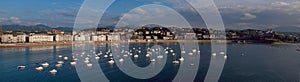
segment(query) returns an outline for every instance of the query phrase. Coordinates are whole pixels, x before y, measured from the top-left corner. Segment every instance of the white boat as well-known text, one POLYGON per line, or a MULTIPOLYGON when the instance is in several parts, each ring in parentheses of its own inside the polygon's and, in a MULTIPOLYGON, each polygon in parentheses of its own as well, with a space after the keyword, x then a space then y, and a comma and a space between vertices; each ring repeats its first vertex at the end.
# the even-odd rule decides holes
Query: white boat
POLYGON ((96 56, 95 59, 98 60, 101 58, 98 56, 96 56))
POLYGON ((109 55, 104 55, 105 58, 109 57, 107 56, 109 55))
POLYGON ((90 62, 89 60, 85 60, 84 63, 86 63, 86 64, 90 62))
POLYGON ((64 57, 64 60, 68 60, 68 57, 64 57))
POLYGON ((18 69, 25 69, 27 67, 25 66, 17 66, 18 69))
POLYGON ((181 53, 183 54, 187 52, 182 50, 181 53))
POLYGON ((136 53, 136 55, 134 55, 134 58, 138 58, 139 57, 136 53))
POLYGON ((86 65, 89 67, 92 67, 92 64, 90 63, 86 65))
POLYGON ((188 55, 193 55, 193 53, 188 53, 188 55))
POLYGON ((35 68, 35 69, 39 71, 43 70, 43 67, 39 67, 35 68))
POLYGON ((63 64, 65 62, 61 61, 56 62, 59 64, 63 64))
POLYGON ((151 59, 150 62, 155 62, 156 60, 155 59, 151 59))
POLYGON ((216 56, 217 54, 216 53, 212 53, 212 56, 216 56))
POLYGON ((44 66, 42 67, 48 67, 50 65, 46 62, 40 65, 44 66))
POLYGON ((225 53, 226 52, 221 52, 218 54, 224 55, 225 53))
POLYGON ((111 60, 107 62, 110 64, 114 64, 115 63, 114 60, 111 60))
POLYGON ((120 61, 118 62, 123 62, 125 60, 122 58, 118 60, 120 61))
POLYGON ((60 58, 64 57, 62 55, 58 55, 59 59, 60 58))
POLYGON ((162 59, 163 57, 164 56, 160 55, 156 57, 159 59, 162 59))
POLYGON ((195 49, 193 49, 192 52, 195 53, 198 51, 195 49))
POLYGON ((87 58, 86 56, 85 60, 89 60, 88 56, 87 58))
POLYGON ((172 64, 179 64, 180 62, 176 60, 172 62, 174 63, 172 64))
POLYGON ((71 65, 74 66, 76 65, 76 62, 70 62, 71 65))
POLYGON ((56 74, 57 72, 58 71, 54 69, 48 72, 52 73, 50 74, 56 74))
POLYGON ((173 53, 175 51, 171 49, 170 52, 173 53))
POLYGON ((62 67, 62 64, 57 64, 54 66, 58 67, 62 67))
POLYGON ((184 62, 184 58, 182 57, 178 59, 182 62, 183 60, 184 62))
POLYGON ((150 57, 150 54, 146 54, 146 57, 150 57))
POLYGON ((190 64, 190 66, 194 66, 196 64, 190 64))

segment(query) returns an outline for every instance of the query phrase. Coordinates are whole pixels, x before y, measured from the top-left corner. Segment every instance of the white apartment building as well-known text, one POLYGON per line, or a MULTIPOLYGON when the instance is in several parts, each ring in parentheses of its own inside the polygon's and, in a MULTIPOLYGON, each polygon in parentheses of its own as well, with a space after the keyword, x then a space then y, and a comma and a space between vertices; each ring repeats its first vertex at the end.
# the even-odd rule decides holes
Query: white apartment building
POLYGON ((2 35, 2 37, 1 42, 6 43, 22 43, 26 42, 26 36, 28 35, 17 35, 15 36, 11 34, 4 34, 6 35, 2 35))
POLYGON ((54 36, 50 35, 46 35, 40 34, 42 35, 33 35, 29 36, 29 42, 33 43, 34 42, 53 42, 54 40, 54 36))
POLYGON ((95 36, 92 36, 92 40, 95 41, 106 41, 106 35, 99 35, 95 36))
POLYGON ((55 37, 55 41, 59 42, 66 41, 73 41, 73 39, 72 35, 56 35, 55 37))
POLYGON ((75 41, 90 41, 91 37, 90 39, 90 35, 76 35, 75 37, 75 41))
POLYGON ((184 39, 197 39, 196 34, 197 33, 185 33, 184 35, 184 39))
POLYGON ((108 42, 109 41, 120 41, 121 39, 120 38, 120 34, 110 34, 112 35, 107 35, 108 42))

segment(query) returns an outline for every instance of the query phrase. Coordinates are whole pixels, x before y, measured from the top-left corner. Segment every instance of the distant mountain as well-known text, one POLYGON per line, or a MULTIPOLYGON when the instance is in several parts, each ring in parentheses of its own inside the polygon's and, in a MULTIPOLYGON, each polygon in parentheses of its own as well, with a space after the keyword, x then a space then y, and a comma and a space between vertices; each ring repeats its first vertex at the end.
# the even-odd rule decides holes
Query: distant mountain
POLYGON ((68 27, 62 27, 52 28, 48 26, 44 25, 27 26, 23 25, 3 25, 2 28, 3 31, 16 31, 27 32, 31 32, 35 31, 44 32, 48 31, 57 30, 68 32, 72 32, 73 30, 72 28, 68 27))
POLYGON ((52 29, 52 28, 45 25, 39 25, 31 26, 17 25, 3 25, 2 28, 3 31, 20 31, 24 32, 39 31, 51 31, 52 29))
POLYGON ((300 27, 277 27, 279 28, 274 28, 273 31, 280 32, 299 32, 300 34, 300 27))
POLYGON ((56 27, 58 28, 54 28, 52 29, 63 31, 68 32, 72 32, 73 30, 73 28, 69 27, 56 27))
POLYGON ((144 25, 143 27, 149 28, 160 27, 164 27, 156 24, 147 24, 149 25, 144 25))

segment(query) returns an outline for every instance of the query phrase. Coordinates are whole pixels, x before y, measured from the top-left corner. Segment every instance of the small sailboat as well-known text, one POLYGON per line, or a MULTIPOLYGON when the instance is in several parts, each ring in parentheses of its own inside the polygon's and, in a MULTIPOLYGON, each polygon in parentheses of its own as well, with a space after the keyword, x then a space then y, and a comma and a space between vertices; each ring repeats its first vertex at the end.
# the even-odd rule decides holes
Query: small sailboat
POLYGON ((64 60, 68 60, 68 57, 64 57, 64 60))
POLYGON ((16 68, 21 69, 25 69, 27 67, 25 66, 19 66, 16 68))
POLYGON ((151 59, 150 62, 155 62, 156 60, 155 59, 151 59))
POLYGON ((35 69, 39 71, 43 70, 43 67, 39 67, 35 68, 35 69))
POLYGON ((57 64, 54 66, 58 67, 62 67, 62 64, 57 64))
POLYGON ((50 74, 56 74, 57 72, 58 71, 54 69, 48 72, 52 73, 50 74))
POLYGON ((118 60, 120 61, 118 62, 123 62, 125 60, 122 58, 118 60))
POLYGON ((63 64, 65 62, 61 61, 58 61, 57 64, 63 64))
POLYGON ((227 59, 227 55, 226 56, 225 54, 224 59, 227 59))
POLYGON ((98 56, 96 56, 95 59, 98 60, 101 58, 98 56))
POLYGON ((115 63, 114 60, 111 60, 107 62, 110 64, 114 64, 115 63))
POLYGON ((160 55, 156 57, 159 59, 162 59, 163 57, 164 56, 160 55))
POLYGON ((174 62, 173 60, 173 64, 179 64, 179 61, 175 60, 174 62))
POLYGON ((59 59, 60 58, 64 57, 62 55, 58 55, 59 59))
POLYGON ((86 63, 86 64, 90 62, 89 60, 85 60, 84 63, 86 63))
POLYGON ((48 67, 49 65, 50 64, 46 62, 40 65, 44 66, 42 67, 48 67))
POLYGON ((90 63, 86 65, 89 67, 92 67, 92 64, 90 63))
POLYGON ((182 62, 183 60, 184 62, 184 58, 182 56, 179 60, 182 62))
POLYGON ((134 58, 138 58, 139 57, 136 53, 136 55, 134 55, 134 58))
POLYGON ((71 65, 74 66, 76 65, 76 62, 70 62, 71 65))

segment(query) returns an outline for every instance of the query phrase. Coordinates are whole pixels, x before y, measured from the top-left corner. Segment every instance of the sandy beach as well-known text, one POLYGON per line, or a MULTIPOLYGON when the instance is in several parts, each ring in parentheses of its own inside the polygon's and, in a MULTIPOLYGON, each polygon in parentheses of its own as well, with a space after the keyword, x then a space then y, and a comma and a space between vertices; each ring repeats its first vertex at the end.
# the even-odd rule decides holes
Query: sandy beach
MULTIPOLYGON (((169 43, 174 42, 189 42, 206 43, 211 43, 211 40, 164 40, 148 41, 142 40, 138 41, 134 41, 132 40, 130 41, 121 41, 123 42, 117 41, 103 41, 99 42, 95 41, 97 42, 92 41, 82 42, 55 42, 39 43, 6 43, 0 44, 0 48, 18 47, 25 47, 42 46, 66 46, 74 44, 72 43, 77 44, 103 44, 120 43, 166 43, 171 42, 169 43)), ((218 42, 224 42, 229 43, 233 42, 231 41, 226 40, 228 41, 215 41, 218 42)))

